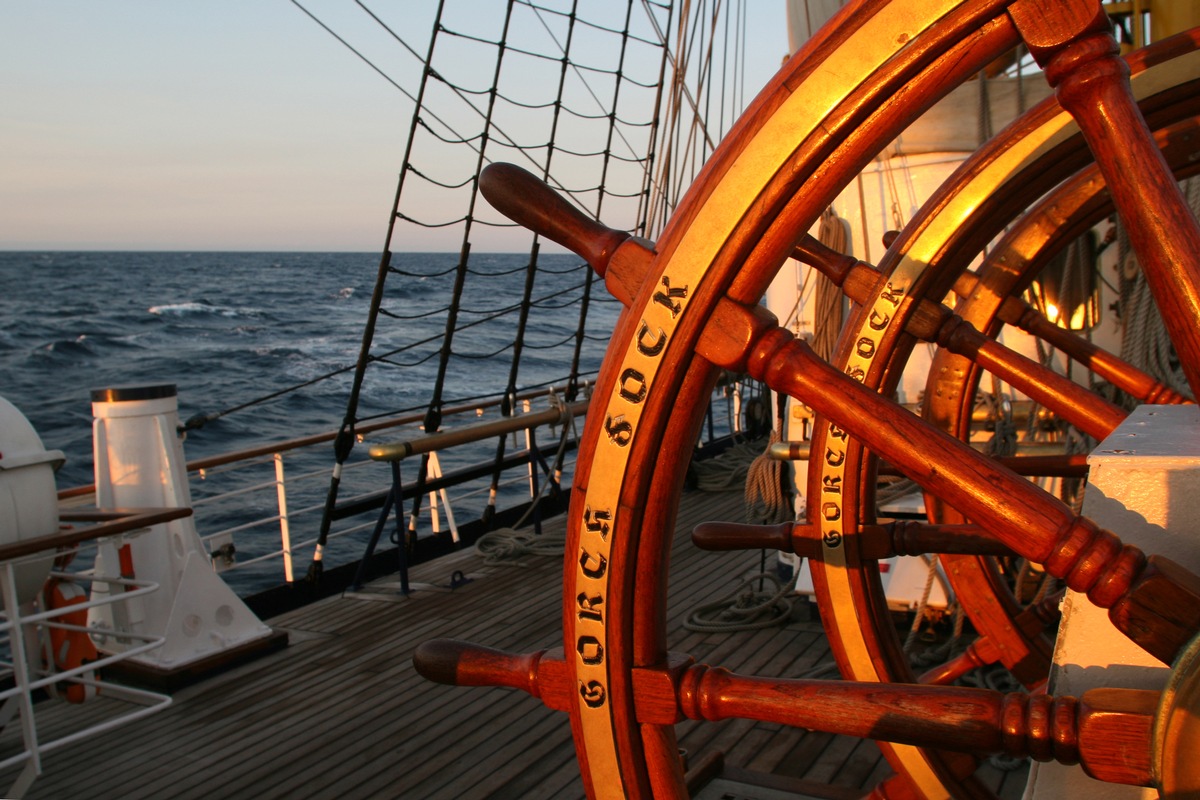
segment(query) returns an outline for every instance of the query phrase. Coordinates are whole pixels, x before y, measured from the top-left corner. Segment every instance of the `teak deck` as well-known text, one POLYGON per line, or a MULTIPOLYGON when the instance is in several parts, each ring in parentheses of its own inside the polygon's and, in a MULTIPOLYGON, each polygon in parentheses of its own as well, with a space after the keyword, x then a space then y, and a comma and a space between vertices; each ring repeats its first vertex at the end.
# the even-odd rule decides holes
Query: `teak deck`
MULTIPOLYGON (((456 590, 421 589, 406 599, 393 586, 381 581, 359 594, 328 599, 268 621, 290 634, 290 647, 176 692, 173 706, 155 716, 49 754, 28 798, 154 798, 570 798, 583 796, 567 717, 520 692, 503 689, 445 687, 422 680, 411 666, 412 651, 423 640, 449 636, 519 653, 560 645, 560 559, 529 556, 523 565, 486 566, 471 550, 414 568, 412 581, 446 585, 456 569, 474 579, 456 590)), ((704 553, 693 547, 687 535, 696 523, 710 519, 742 520, 741 493, 691 493, 683 502, 670 583, 671 648, 743 673, 800 676, 830 659, 821 626, 802 609, 785 627, 727 633, 693 633, 681 621, 698 605, 728 595, 744 575, 759 570, 760 553, 704 553)), ((694 766, 715 750, 725 752, 726 778, 737 778, 739 768, 772 774, 759 780, 790 792, 713 783, 699 796, 772 799, 820 785, 819 797, 856 797, 890 771, 872 742, 735 719, 720 724, 685 722, 678 727, 680 745, 694 766)), ((80 707, 42 705, 38 720, 44 736, 104 709, 104 698, 80 707)), ((1025 773, 986 769, 1001 797, 1020 797, 1025 773)), ((13 722, 1 740, 11 746, 17 733, 13 722)), ((15 773, 0 775, 0 787, 8 787, 15 773)), ((565 517, 548 522, 561 530, 565 517)))

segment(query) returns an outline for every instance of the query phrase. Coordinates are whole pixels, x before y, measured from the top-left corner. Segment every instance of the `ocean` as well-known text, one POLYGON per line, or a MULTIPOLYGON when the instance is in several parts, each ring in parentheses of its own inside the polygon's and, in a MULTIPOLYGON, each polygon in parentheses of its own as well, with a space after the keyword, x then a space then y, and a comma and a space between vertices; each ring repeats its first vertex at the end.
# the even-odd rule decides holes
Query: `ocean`
MULTIPOLYGON (((59 488, 90 483, 92 478, 90 389, 124 384, 169 383, 177 385, 181 419, 224 411, 340 370, 351 370, 359 350, 380 256, 370 253, 0 252, 0 393, 28 416, 48 449, 61 449, 68 459, 58 475, 59 488)), ((388 278, 390 316, 381 318, 376 338, 392 367, 366 383, 359 417, 424 408, 437 372, 438 352, 458 254, 398 254, 392 261, 402 271, 388 278)), ((455 350, 446 378, 445 401, 502 392, 508 379, 517 322, 510 308, 521 298, 527 254, 481 254, 470 259, 478 288, 464 293, 455 350)), ((353 372, 347 371, 267 402, 224 416, 188 433, 185 448, 189 459, 336 428, 344 415, 353 372)), ((570 336, 578 323, 579 258, 543 254, 534 298, 547 297, 531 317, 518 385, 526 387, 564 379, 571 354, 570 336)), ((601 288, 589 315, 590 344, 582 369, 595 371, 618 310, 601 288)))
MULTIPOLYGON (((176 384, 181 419, 228 412, 187 433, 183 448, 189 460, 337 429, 344 415, 380 257, 369 253, 89 252, 0 252, 0 394, 19 408, 32 423, 48 449, 62 450, 67 460, 56 476, 59 490, 92 483, 91 389, 130 384, 176 384)), ((369 419, 425 410, 434 387, 458 255, 394 254, 374 350, 377 361, 365 381, 358 417, 369 419)), ((513 363, 528 256, 524 254, 472 254, 442 396, 445 404, 503 393, 513 363)), ((524 336, 517 390, 565 382, 573 354, 585 269, 575 255, 543 254, 529 291, 534 305, 524 336)), ((301 488, 288 490, 295 521, 293 542, 314 538, 333 460, 332 445, 322 445, 287 470, 289 476, 312 473, 301 488)), ((597 371, 620 308, 598 284, 590 305, 580 372, 597 371)), ((237 524, 251 510, 247 506, 219 512, 197 507, 197 527, 204 531, 237 524)), ((226 574, 241 592, 279 582, 279 566, 226 574)), ((280 547, 277 522, 262 541, 237 541, 239 561, 280 547)), ((336 545, 328 554, 341 563, 361 556, 363 532, 336 545)), ((448 472, 470 459, 490 459, 494 443, 472 454, 446 453, 441 466, 448 472)), ((483 511, 486 493, 454 507, 461 523, 483 511)), ((258 516, 273 512, 274 488, 259 503, 258 516)), ((297 570, 305 570, 312 548, 297 554, 297 570)), ((216 477, 198 490, 216 492, 216 477)), ((415 467, 405 462, 405 478, 411 478, 415 467)), ((369 485, 380 489, 378 472, 369 485)))

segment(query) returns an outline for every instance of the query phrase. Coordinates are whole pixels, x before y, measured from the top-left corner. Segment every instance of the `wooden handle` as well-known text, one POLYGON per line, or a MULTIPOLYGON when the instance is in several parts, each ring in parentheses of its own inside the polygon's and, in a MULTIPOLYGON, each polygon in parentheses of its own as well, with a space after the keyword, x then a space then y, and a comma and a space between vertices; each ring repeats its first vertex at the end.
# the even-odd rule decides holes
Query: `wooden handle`
POLYGON ((439 639, 425 642, 418 646, 413 656, 413 663, 418 673, 427 679, 441 684, 461 686, 495 686, 519 689, 542 700, 548 707, 565 711, 570 703, 562 651, 540 651, 528 654, 512 654, 459 640, 439 639))
POLYGON ((1160 693, 1150 691, 1106 689, 1089 691, 1080 699, 955 687, 747 677, 697 664, 677 672, 670 681, 641 680, 637 702, 641 721, 666 723, 656 716, 670 708, 666 698, 644 696, 677 680, 678 712, 682 717, 714 721, 732 718, 751 719, 871 739, 980 754, 1003 753, 1071 764, 1080 763, 1089 774, 1105 780, 1136 785, 1153 785, 1149 743, 1160 693))
MULTIPOLYGON (((1139 369, 1069 330, 1058 326, 1031 305, 1015 296, 1009 296, 1000 303, 997 313, 999 319, 1049 343, 1103 378, 1132 396, 1147 404, 1179 404, 1193 402, 1139 369)), ((965 271, 955 282, 954 291, 960 298, 969 298, 976 290, 980 280, 973 274, 965 271)))
MULTIPOLYGON (((859 551, 863 558, 881 559, 904 555, 917 555, 929 553, 947 553, 973 555, 1013 555, 1012 549, 998 541, 977 525, 936 525, 910 521, 897 521, 884 524, 863 526, 859 533, 859 551)), ((773 525, 758 525, 718 522, 705 522, 693 529, 692 542, 701 549, 715 551, 754 549, 772 549, 800 555, 807 558, 821 558, 820 532, 814 524, 784 523, 773 525)))
POLYGON ((794 552, 793 547, 792 523, 783 523, 772 525, 758 525, 718 522, 706 522, 694 527, 692 534, 692 541, 698 548, 709 551, 725 551, 751 549, 772 549, 784 552, 794 552))
POLYGON ((520 689, 537 696, 537 664, 544 652, 516 655, 458 640, 438 639, 425 642, 418 646, 413 657, 413 663, 419 674, 429 680, 447 685, 470 686, 506 686, 520 689))
MULTIPOLYGON (((980 636, 959 656, 922 674, 917 681, 923 684, 948 684, 975 668, 1000 661, 1004 654, 1001 646, 990 636, 980 636)), ((1059 605, 1064 593, 1059 591, 1025 608, 1013 621, 1015 627, 1020 629, 1029 637, 1035 636, 1060 619, 1059 605)))
POLYGON ((965 651, 958 656, 926 671, 917 678, 919 683, 929 685, 948 685, 975 669, 997 662, 1001 655, 993 640, 985 636, 981 636, 970 644, 965 651))
POLYGON ((1030 456, 1002 457, 996 461, 1016 474, 1024 476, 1047 477, 1063 477, 1086 478, 1088 474, 1087 454, 1076 454, 1074 455, 1030 456))
POLYGON ((936 342, 951 352, 969 358, 977 364, 1053 411, 1096 439, 1102 440, 1123 421, 1127 414, 1124 410, 1064 376, 1018 353, 981 333, 956 315, 953 319, 954 327, 946 325, 936 342))
POLYGON ((1194 402, 1125 361, 1113 355, 1066 329, 1056 325, 1031 306, 1018 298, 1008 297, 1001 307, 1000 317, 1009 323, 1009 308, 1019 309, 1021 313, 1010 323, 1058 348, 1096 374, 1144 403, 1161 405, 1190 403, 1194 402))
POLYGON ((896 556, 912 556, 933 553, 972 555, 1010 556, 1014 553, 1009 547, 998 541, 978 525, 966 524, 928 524, 915 521, 899 520, 876 526, 865 526, 864 533, 873 529, 880 530, 873 538, 879 539, 886 549, 877 547, 864 549, 862 554, 872 558, 882 558, 896 556))
POLYGON ((588 217, 534 175, 512 164, 494 163, 485 168, 480 176, 480 191, 492 206, 514 222, 571 250, 583 257, 602 278, 615 251, 631 235, 607 227, 588 217))
MULTIPOLYGON (((1018 456, 994 458, 994 461, 1015 474, 1028 477, 1056 477, 1087 478, 1089 473, 1086 454, 1058 454, 1042 456, 1018 456)), ((894 465, 881 460, 877 470, 880 476, 905 477, 903 472, 894 465)))

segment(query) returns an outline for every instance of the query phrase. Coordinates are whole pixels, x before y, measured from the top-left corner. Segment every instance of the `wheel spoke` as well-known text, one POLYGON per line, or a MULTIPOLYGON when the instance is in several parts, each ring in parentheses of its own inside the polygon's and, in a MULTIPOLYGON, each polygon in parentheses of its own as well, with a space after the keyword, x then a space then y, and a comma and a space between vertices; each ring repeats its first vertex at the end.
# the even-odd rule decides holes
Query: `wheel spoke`
MULTIPOLYGON (((997 315, 1000 320, 1050 344, 1100 377, 1143 403, 1165 405, 1193 402, 1146 373, 1071 331, 1052 322, 1042 313, 1018 297, 1010 296, 1002 300, 997 315)), ((965 272, 955 284, 955 293, 964 299, 970 297, 979 284, 978 278, 965 272)))
MULTIPOLYGON (((1161 694, 1152 691, 1095 690, 1078 699, 970 688, 751 677, 695 663, 688 657, 672 654, 664 667, 636 667, 631 675, 638 722, 668 727, 684 719, 716 721, 733 718, 751 719, 832 733, 983 755, 1000 753, 1071 764, 1082 762, 1088 773, 1105 780, 1138 785, 1154 785, 1149 748, 1128 747, 1127 742, 1149 739, 1161 694)), ((432 681, 459 686, 501 686, 523 690, 557 710, 568 710, 572 693, 561 650, 518 655, 453 640, 435 640, 421 644, 413 658, 419 673, 432 681)))
MULTIPOLYGON (((958 657, 938 667, 928 670, 918 678, 918 682, 929 684, 949 684, 975 668, 1001 662, 1004 656, 1004 649, 992 636, 984 635, 979 637, 968 646, 966 651, 958 657)), ((1013 620, 1013 625, 1023 631, 1028 638, 1044 632, 1058 622, 1061 616, 1059 606, 1064 593, 1060 590, 1023 609, 1013 620)))
MULTIPOLYGON (((910 521, 895 521, 887 524, 863 525, 857 533, 861 552, 865 558, 882 559, 905 555, 919 555, 935 553, 1012 556, 1013 551, 990 536, 977 525, 936 525, 910 521)), ((819 529, 817 525, 798 523, 783 523, 775 525, 755 525, 715 522, 701 524, 693 531, 692 541, 699 548, 712 551, 752 549, 774 549, 799 555, 805 558, 819 558, 821 554, 819 529)))
POLYGON ((1050 5, 1020 0, 1008 11, 1056 93, 1059 103, 1074 117, 1094 154, 1128 230, 1194 395, 1200 387, 1200 297, 1200 230, 1129 89, 1129 66, 1121 59, 1107 17, 1096 0, 1075 0, 1050 5))
POLYGON ((668 724, 681 718, 715 721, 732 718, 751 719, 857 737, 982 755, 1002 753, 1082 765, 1094 777, 1137 785, 1154 785, 1150 756, 1147 748, 1126 748, 1127 742, 1149 739, 1160 697, 1158 691, 1096 690, 1078 698, 999 692, 976 688, 748 677, 717 667, 695 665, 675 670, 643 670, 634 678, 638 693, 639 717, 645 722, 668 724))
MULTIPOLYGON (((1123 410, 1065 377, 986 336, 943 304, 924 299, 917 299, 904 324, 904 331, 921 340, 934 342, 955 354, 966 357, 1099 440, 1107 436, 1127 415, 1123 410)), ((860 304, 870 303, 882 275, 874 267, 826 248, 811 236, 806 236, 797 249, 797 258, 818 269, 844 290, 851 299, 860 304)), ((881 329, 890 321, 881 317, 877 323, 881 329)))
MULTIPOLYGON (((851 435, 900 468, 909 478, 955 507, 1017 553, 1046 566, 1047 572, 1066 581, 1069 587, 1087 594, 1095 605, 1108 609, 1115 625, 1147 651, 1169 664, 1200 628, 1200 579, 1163 558, 1155 557, 1149 568, 1140 549, 1122 545, 1116 536, 1075 515, 1038 487, 998 467, 993 460, 933 427, 822 361, 809 347, 761 313, 726 301, 712 317, 723 324, 723 333, 706 334, 697 349, 711 361, 728 369, 745 370, 751 377, 810 406, 831 423, 824 460, 845 458, 837 443, 851 435), (1190 613, 1179 608, 1167 619, 1160 616, 1167 603, 1179 602, 1193 609, 1190 613)), ((842 487, 831 483, 823 491, 837 495, 842 487)), ((898 305, 902 297, 889 298, 898 305)))

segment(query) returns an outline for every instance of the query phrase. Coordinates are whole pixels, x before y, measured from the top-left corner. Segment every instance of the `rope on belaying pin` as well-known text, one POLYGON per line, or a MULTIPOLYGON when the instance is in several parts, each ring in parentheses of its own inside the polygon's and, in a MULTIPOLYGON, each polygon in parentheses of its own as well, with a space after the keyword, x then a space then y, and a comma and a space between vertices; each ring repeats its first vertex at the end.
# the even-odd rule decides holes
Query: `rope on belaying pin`
POLYGON ((701 605, 690 613, 683 623, 685 629, 698 632, 733 631, 759 629, 773 626, 787 622, 791 616, 792 602, 787 596, 790 592, 790 588, 782 584, 778 577, 769 572, 746 577, 730 595, 717 601, 701 605), (764 583, 772 584, 769 591, 764 583))
POLYGON ((766 449, 752 461, 747 470, 745 488, 746 521, 752 524, 773 524, 793 520, 794 514, 790 499, 783 490, 784 462, 768 456, 770 445, 780 441, 778 430, 772 430, 766 449))
MULTIPOLYGON (((815 353, 826 361, 831 360, 838 336, 843 326, 845 310, 845 296, 843 290, 824 274, 814 270, 813 285, 813 336, 810 345, 815 353)), ((849 227, 846 221, 838 217, 831 206, 821 216, 817 239, 824 245, 839 253, 849 253, 849 227)))

